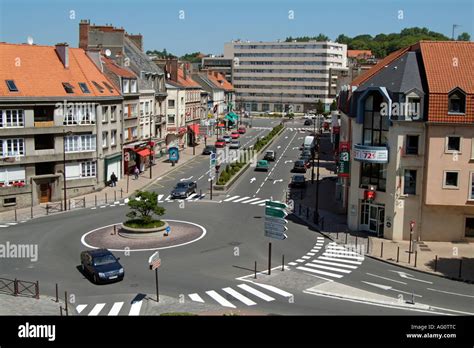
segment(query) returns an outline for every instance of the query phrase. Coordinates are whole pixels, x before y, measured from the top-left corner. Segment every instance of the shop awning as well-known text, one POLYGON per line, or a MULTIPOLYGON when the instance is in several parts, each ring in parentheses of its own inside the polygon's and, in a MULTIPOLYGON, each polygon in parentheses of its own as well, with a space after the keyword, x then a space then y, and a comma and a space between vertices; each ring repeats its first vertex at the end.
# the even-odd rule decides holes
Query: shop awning
POLYGON ((199 124, 192 124, 187 127, 196 135, 199 134, 199 124))
POLYGON ((145 157, 149 156, 151 155, 149 154, 154 155, 154 151, 150 151, 150 149, 143 149, 139 151, 137 151, 137 154, 141 156, 141 157, 145 157))

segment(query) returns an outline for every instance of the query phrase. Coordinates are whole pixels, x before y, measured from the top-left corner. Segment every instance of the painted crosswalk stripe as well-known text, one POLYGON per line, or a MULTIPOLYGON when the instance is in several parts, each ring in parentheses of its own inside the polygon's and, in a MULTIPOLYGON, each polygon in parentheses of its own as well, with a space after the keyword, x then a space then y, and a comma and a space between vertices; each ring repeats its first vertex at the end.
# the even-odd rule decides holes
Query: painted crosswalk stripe
POLYGON ((304 260, 310 259, 310 256, 303 256, 302 259, 306 259, 304 260))
POLYGON ((297 259, 296 262, 303 262, 306 260, 302 259, 297 259))
POLYGON ((196 197, 196 196, 200 196, 196 193, 193 193, 193 194, 186 198, 187 201, 188 199, 188 201, 196 197))
POLYGON ((88 315, 89 316, 97 316, 105 306, 107 304, 103 303, 98 303, 100 304, 96 304, 88 315))
POLYGON ((224 202, 228 202, 236 199, 240 197, 241 196, 234 196, 226 199, 224 199, 224 202))
POLYGON ((15 222, 10 222, 6 224, 12 226, 17 225, 17 223, 15 222))
POLYGON ((324 275, 336 278, 342 278, 343 276, 343 275, 327 272, 314 269, 301 266, 296 268, 303 271, 306 271, 312 273, 324 275))
POLYGON ((100 208, 106 208, 108 206, 100 206, 100 208))
POLYGON ((206 194, 201 194, 203 195, 198 195, 200 196, 195 199, 194 200, 194 201, 198 201, 199 200, 204 199, 205 195, 206 194))
POLYGON ((320 265, 316 264, 308 263, 304 265, 307 266, 320 269, 332 271, 344 273, 349 273, 353 272, 351 270, 343 269, 327 266, 320 265))
POLYGON ((158 202, 161 202, 163 197, 165 196, 163 194, 159 194, 161 195, 158 195, 158 202))
POLYGON ((87 306, 87 304, 84 304, 76 306, 76 311, 80 314, 87 306))
POLYGON ((341 262, 345 263, 361 265, 363 263, 359 261, 354 261, 350 260, 340 259, 334 257, 330 257, 322 256, 317 259, 321 259, 325 260, 341 262))
POLYGON ((294 266, 298 264, 295 262, 289 262, 288 264, 292 266, 294 266))
POLYGON ((333 262, 327 261, 315 260, 310 261, 313 263, 328 265, 332 266, 345 267, 343 268, 357 269, 358 267, 356 266, 344 264, 333 262))
POLYGON ((354 256, 337 253, 326 252, 322 254, 325 256, 341 258, 345 258, 359 260, 361 261, 365 259, 364 258, 359 256, 354 256))
POLYGON ((244 201, 244 202, 241 203, 245 204, 250 203, 251 202, 260 200, 260 198, 252 198, 252 199, 244 201))
POLYGON ((294 295, 290 293, 276 287, 271 285, 258 283, 252 283, 255 285, 262 287, 267 290, 271 291, 284 297, 291 297, 294 295))
POLYGON ((268 302, 275 300, 273 297, 269 296, 262 292, 258 290, 253 288, 246 284, 239 284, 238 287, 268 302))
POLYGON ((228 301, 214 290, 209 290, 211 291, 206 291, 207 294, 221 305, 226 307, 235 308, 237 307, 228 301))
POLYGON ((344 255, 355 256, 362 257, 362 255, 356 252, 352 252, 347 250, 342 250, 326 249, 326 252, 331 253, 337 255, 344 255))
POLYGON ((97 209, 97 207, 92 207, 91 210, 93 210, 97 209))
POLYGON ((313 256, 316 254, 312 252, 308 252, 307 255, 309 256, 313 256))
POLYGON ((205 301, 196 293, 191 294, 187 295, 190 297, 192 301, 197 302, 204 303, 205 301))
POLYGON ((317 237, 318 240, 324 240, 324 237, 317 237))
POLYGON ((124 303, 125 302, 115 302, 108 314, 108 316, 117 316, 119 313, 124 303))
POLYGON ((10 226, 7 225, 0 225, 0 228, 6 228, 10 226))
POLYGON ((131 306, 129 314, 131 316, 137 316, 139 315, 142 304, 143 303, 141 299, 140 301, 134 301, 131 306))
POLYGON ((256 204, 261 205, 265 205, 265 202, 269 199, 263 199, 265 200, 260 200, 249 204, 254 205, 258 205, 256 204))
POLYGON ((234 297, 248 306, 256 305, 256 302, 253 301, 241 294, 235 290, 229 287, 225 288, 223 288, 223 291, 227 292, 229 294, 234 297))
POLYGON ((240 198, 234 201, 235 202, 240 202, 246 200, 250 198, 249 196, 245 196, 247 197, 240 198))

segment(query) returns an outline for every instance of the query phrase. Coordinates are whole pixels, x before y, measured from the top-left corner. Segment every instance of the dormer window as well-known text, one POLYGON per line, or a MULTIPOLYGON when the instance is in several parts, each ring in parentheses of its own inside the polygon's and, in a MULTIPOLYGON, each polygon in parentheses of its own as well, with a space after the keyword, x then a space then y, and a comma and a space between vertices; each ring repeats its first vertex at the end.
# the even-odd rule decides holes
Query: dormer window
POLYGON ((90 93, 90 91, 86 83, 80 82, 79 85, 81 89, 82 92, 85 93, 90 93))
POLYGON ((466 97, 465 93, 460 89, 456 89, 449 93, 448 98, 448 112, 450 113, 461 114, 465 114, 466 97))
POLYGON ((106 87, 107 88, 109 89, 110 93, 113 93, 114 91, 113 87, 105 81, 102 81, 103 83, 106 87))
POLYGON ((133 79, 131 80, 130 81, 130 92, 133 93, 137 93, 137 80, 133 79))
POLYGON ((5 80, 5 81, 10 92, 18 92, 18 89, 14 81, 15 80, 5 80))
POLYGON ((63 82, 62 84, 64 88, 67 93, 74 93, 74 87, 70 84, 66 82, 63 82))
POLYGON ((92 81, 93 85, 98 89, 100 93, 103 93, 104 92, 104 88, 99 84, 95 81, 92 81))

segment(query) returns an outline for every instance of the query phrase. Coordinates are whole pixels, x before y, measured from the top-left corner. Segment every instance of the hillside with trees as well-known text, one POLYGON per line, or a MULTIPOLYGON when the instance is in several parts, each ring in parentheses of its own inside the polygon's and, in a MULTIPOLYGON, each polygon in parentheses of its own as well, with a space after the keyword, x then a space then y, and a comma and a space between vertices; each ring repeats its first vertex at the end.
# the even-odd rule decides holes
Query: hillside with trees
MULTIPOLYGON (((414 28, 405 28, 399 33, 382 34, 383 33, 372 36, 368 34, 359 35, 352 37, 342 34, 341 34, 334 40, 339 43, 347 44, 348 49, 365 50, 371 50, 374 55, 378 58, 381 58, 403 47, 405 47, 422 40, 446 41, 451 39, 443 34, 432 31, 426 28, 412 27, 414 28)), ((329 38, 323 34, 319 34, 318 36, 310 37, 307 36, 294 38, 289 36, 285 41, 290 42, 294 40, 301 42, 306 42, 312 40, 321 41, 325 41, 329 38)), ((457 40, 464 41, 470 41, 470 36, 468 33, 464 32, 457 36, 457 40)))

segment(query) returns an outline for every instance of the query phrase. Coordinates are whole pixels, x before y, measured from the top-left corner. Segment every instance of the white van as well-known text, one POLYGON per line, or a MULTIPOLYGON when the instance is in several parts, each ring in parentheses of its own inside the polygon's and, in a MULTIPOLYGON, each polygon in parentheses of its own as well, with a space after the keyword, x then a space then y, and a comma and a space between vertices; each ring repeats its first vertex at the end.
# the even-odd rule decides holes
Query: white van
POLYGON ((315 137, 313 136, 307 136, 304 138, 303 149, 304 150, 310 150, 314 147, 315 137))

